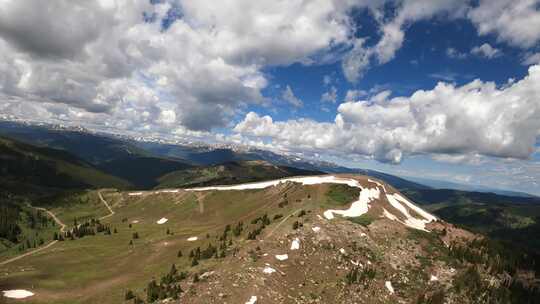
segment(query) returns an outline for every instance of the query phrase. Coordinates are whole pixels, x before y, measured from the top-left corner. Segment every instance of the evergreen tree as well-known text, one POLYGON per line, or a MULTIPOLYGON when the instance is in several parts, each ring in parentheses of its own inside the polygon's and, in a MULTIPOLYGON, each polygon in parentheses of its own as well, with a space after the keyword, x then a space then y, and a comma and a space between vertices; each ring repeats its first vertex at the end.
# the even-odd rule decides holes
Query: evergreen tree
POLYGON ((125 298, 126 302, 128 300, 134 299, 135 297, 134 293, 132 292, 134 291, 128 290, 127 290, 125 294, 125 298))

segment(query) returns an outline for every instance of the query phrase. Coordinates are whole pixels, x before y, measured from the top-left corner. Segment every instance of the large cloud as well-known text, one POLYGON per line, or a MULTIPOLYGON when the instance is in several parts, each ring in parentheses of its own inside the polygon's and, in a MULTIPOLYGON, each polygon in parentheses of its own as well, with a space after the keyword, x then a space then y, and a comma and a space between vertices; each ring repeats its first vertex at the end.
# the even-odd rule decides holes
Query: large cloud
MULTIPOLYGON (((440 16, 469 16, 482 34, 495 32, 502 40, 522 46, 538 41, 536 1, 524 0, 508 10, 507 1, 498 0, 491 8, 485 0, 471 9, 469 1, 443 0, 439 1, 423 0, 326 0, 256 1, 246 0, 204 1, 172 0, 153 1, 145 0, 48 0, 0 0, 0 107, 4 115, 46 121, 70 121, 122 128, 150 130, 185 130, 208 131, 215 127, 230 127, 231 119, 251 104, 266 104, 270 101, 261 92, 269 85, 268 66, 285 65, 296 63, 310 64, 322 58, 340 59, 347 79, 357 81, 372 64, 383 64, 393 59, 404 41, 407 27, 414 22, 440 16), (372 45, 367 45, 368 37, 358 37, 355 28, 359 25, 348 15, 354 7, 368 8, 372 13, 378 26, 380 39, 372 45), (397 8, 389 13, 388 6, 397 8)), ((298 106, 300 99, 290 99, 298 106)))
POLYGON ((480 0, 479 5, 469 11, 468 16, 477 28, 479 33, 483 35, 490 34, 496 34, 500 41, 505 41, 512 45, 524 48, 533 46, 540 41, 540 0, 521 0, 517 1, 507 0, 480 0))
POLYGON ((97 1, 63 0, 2 0, 0 4, 0 91, 3 114, 43 120, 58 120, 71 119, 73 115, 90 123, 98 123, 106 118, 118 126, 133 126, 132 118, 138 122, 143 121, 141 128, 159 128, 162 124, 200 131, 227 125, 234 114, 248 104, 267 102, 260 92, 268 85, 267 77, 262 70, 269 65, 287 65, 297 62, 310 62, 310 56, 318 56, 341 44, 347 44, 353 30, 347 13, 354 4, 346 0, 288 1, 164 1, 154 6, 147 0, 101 0, 97 1), (182 16, 178 20, 170 19, 171 15, 182 16))
POLYGON ((378 64, 383 64, 388 62, 394 58, 397 51, 401 48, 405 38, 405 31, 408 26, 413 23, 420 20, 429 19, 441 15, 453 18, 464 16, 468 6, 468 0, 442 0, 438 1, 426 0, 403 0, 399 1, 373 1, 369 7, 374 17, 378 23, 381 37, 375 45, 371 46, 365 46, 365 40, 369 37, 363 37, 356 40, 351 51, 345 58, 343 62, 343 68, 345 77, 351 82, 355 82, 359 80, 374 61, 378 64), (395 2, 397 7, 392 17, 388 18, 385 15, 388 2, 395 2))
POLYGON ((441 82, 433 90, 419 91, 408 97, 385 98, 387 94, 368 101, 347 102, 340 105, 334 123, 321 123, 310 120, 294 120, 275 122, 268 116, 260 116, 252 112, 246 115, 245 119, 236 125, 235 131, 246 136, 263 138, 271 141, 275 145, 289 150, 304 149, 309 151, 342 153, 344 155, 360 155, 369 156, 381 161, 399 163, 404 155, 424 153, 443 154, 464 154, 525 159, 533 153, 536 141, 540 134, 540 65, 530 67, 528 76, 516 83, 511 83, 499 88, 493 83, 476 80, 459 87, 441 82))

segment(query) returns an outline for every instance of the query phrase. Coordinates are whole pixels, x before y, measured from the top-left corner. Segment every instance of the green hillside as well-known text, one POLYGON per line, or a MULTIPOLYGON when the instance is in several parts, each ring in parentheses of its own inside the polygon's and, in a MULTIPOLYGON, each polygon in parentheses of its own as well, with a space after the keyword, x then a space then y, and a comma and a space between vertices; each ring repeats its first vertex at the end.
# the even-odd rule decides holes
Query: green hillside
POLYGON ((101 170, 111 175, 119 177, 132 183, 135 187, 148 189, 157 186, 160 182, 158 179, 164 175, 178 170, 182 170, 192 168, 192 166, 186 163, 177 160, 152 157, 139 157, 133 156, 113 160, 103 163, 98 166, 101 170))
POLYGON ((526 197, 508 196, 491 193, 473 192, 443 189, 411 189, 402 191, 415 202, 422 204, 424 208, 431 211, 446 221, 459 225, 473 231, 516 244, 540 252, 540 197, 526 197))
POLYGON ((263 161, 244 161, 242 162, 230 162, 218 165, 206 167, 196 167, 184 170, 175 171, 165 175, 159 179, 159 183, 158 188, 195 187, 213 185, 226 185, 230 184, 252 182, 275 179, 292 176, 324 174, 322 172, 305 170, 290 167, 280 166, 276 166, 263 161))
POLYGON ((34 146, 4 138, 0 138, 0 188, 14 193, 33 195, 54 190, 58 190, 107 187, 124 188, 130 187, 129 183, 122 179, 105 173, 97 169, 88 163, 64 151, 34 146))
MULTIPOLYGON (((532 303, 538 295, 534 285, 528 285, 535 278, 526 276, 537 259, 518 251, 507 250, 444 222, 437 222, 429 226, 430 232, 410 229, 399 222, 376 216, 369 222, 338 218, 327 220, 320 216, 328 207, 344 208, 359 195, 347 186, 316 185, 308 186, 292 183, 284 183, 274 187, 257 190, 187 192, 148 191, 134 192, 100 191, 115 213, 107 217, 108 210, 99 200, 98 191, 59 196, 43 202, 43 206, 55 213, 68 227, 63 239, 44 251, 1 266, 0 290, 27 289, 35 293, 23 303, 245 303, 256 294, 258 303, 372 303, 376 304, 397 303, 532 303), (292 249, 293 242, 298 242, 298 249, 292 249), (396 292, 388 292, 389 283, 396 292)), ((391 207, 381 201, 374 204, 370 212, 376 212, 378 205, 391 207)), ((18 303, 18 300, 6 299, 6 303, 18 303)))

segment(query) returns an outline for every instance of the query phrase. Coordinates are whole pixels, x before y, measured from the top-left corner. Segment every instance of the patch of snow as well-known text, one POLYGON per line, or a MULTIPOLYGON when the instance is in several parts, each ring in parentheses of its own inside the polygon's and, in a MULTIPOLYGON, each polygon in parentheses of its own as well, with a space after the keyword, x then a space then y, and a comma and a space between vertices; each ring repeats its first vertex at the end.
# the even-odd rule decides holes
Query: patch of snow
POLYGON ((287 260, 288 259, 288 255, 286 254, 283 254, 279 255, 275 255, 275 258, 281 261, 287 260))
POLYGON ((370 179, 368 179, 368 181, 374 183, 383 188, 383 190, 386 194, 386 190, 384 185, 374 180, 370 179))
POLYGON ((157 192, 159 193, 177 193, 180 191, 177 189, 165 189, 167 190, 161 190, 157 192))
POLYGON ((323 214, 326 219, 331 220, 334 218, 332 210, 328 210, 323 213, 323 214))
POLYGON ((387 199, 392 206, 403 214, 406 218, 404 224, 410 227, 415 229, 427 231, 425 228, 425 224, 430 222, 436 219, 435 217, 426 212, 409 202, 399 194, 395 193, 396 194, 386 194, 387 199), (412 216, 404 205, 400 204, 402 203, 406 204, 410 208, 421 215, 425 219, 419 219, 412 216), (418 212, 420 209, 422 213, 418 212), (412 208, 412 206, 416 208, 412 208))
POLYGON ((346 254, 346 252, 344 248, 340 248, 339 251, 341 254, 346 254))
POLYGON ((197 241, 198 239, 198 237, 195 236, 191 237, 190 237, 186 240, 192 242, 193 241, 197 241))
POLYGON ((138 220, 134 220, 130 223, 135 224, 139 223, 139 221, 138 220))
POLYGON ((437 218, 431 214, 427 212, 421 208, 415 205, 408 200, 400 194, 397 193, 393 195, 396 198, 400 201, 404 203, 411 209, 421 216, 424 217, 425 220, 429 222, 438 220, 437 219, 437 218))
POLYGON ((127 194, 130 196, 139 196, 143 194, 142 192, 132 192, 127 194))
POLYGON ((239 190, 262 189, 273 186, 276 186, 282 183, 289 182, 301 183, 303 185, 314 185, 318 184, 329 183, 346 184, 352 187, 359 187, 359 182, 353 179, 339 178, 331 175, 327 175, 325 176, 319 176, 297 177, 285 178, 276 180, 252 183, 241 184, 237 185, 213 186, 208 187, 190 188, 184 190, 189 191, 198 191, 221 190, 239 190))
POLYGON ((313 229, 312 230, 316 233, 317 233, 322 229, 320 227, 316 226, 311 228, 313 229))
POLYGON ((300 242, 298 238, 296 238, 292 241, 291 245, 290 250, 298 250, 300 247, 300 242))
POLYGON ((19 299, 23 299, 34 295, 35 294, 31 292, 26 290, 19 289, 17 290, 9 290, 3 291, 3 296, 7 298, 19 299))
POLYGON ((360 195, 358 200, 352 203, 349 209, 343 210, 328 210, 324 212, 324 216, 328 219, 333 219, 335 214, 341 215, 345 217, 357 217, 362 215, 368 212, 369 207, 369 203, 374 200, 379 199, 380 195, 380 190, 377 188, 362 188, 358 182, 356 182, 356 187, 361 189, 360 195))
POLYGON ((165 223, 169 220, 168 219, 163 217, 164 218, 162 218, 156 222, 156 223, 160 225, 165 223))
POLYGON ((362 232, 360 235, 362 237, 366 237, 367 235, 367 234, 362 232))
POLYGON ((383 215, 387 218, 394 221, 399 221, 399 219, 393 214, 389 212, 384 208, 383 209, 383 215))
POLYGON ((438 277, 434 276, 436 275, 431 275, 430 280, 431 281, 438 281, 438 277))
POLYGON ((250 300, 244 303, 247 304, 255 304, 257 301, 257 296, 251 296, 250 300))
POLYGON ((263 269, 263 273, 267 274, 271 274, 277 271, 274 268, 270 267, 266 266, 268 267, 266 267, 263 269))
POLYGON ((385 287, 387 288, 390 293, 390 294, 394 294, 394 289, 391 282, 390 281, 386 281, 385 283, 385 287))

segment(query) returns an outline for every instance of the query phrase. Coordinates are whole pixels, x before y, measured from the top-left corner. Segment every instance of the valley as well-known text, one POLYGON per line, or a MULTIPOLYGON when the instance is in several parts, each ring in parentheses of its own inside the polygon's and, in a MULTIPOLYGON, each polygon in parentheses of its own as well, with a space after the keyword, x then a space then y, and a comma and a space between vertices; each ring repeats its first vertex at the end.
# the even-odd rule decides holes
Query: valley
MULTIPOLYGON (((188 159, 163 157, 121 141, 91 136, 93 141, 110 144, 92 147, 105 150, 94 155, 109 155, 102 160, 89 158, 69 144, 71 136, 80 140, 82 134, 66 136, 61 132, 51 138, 70 151, 36 146, 8 138, 2 140, 4 158, 11 157, 12 163, 3 162, 2 192, 8 220, 1 230, 7 232, 0 255, 0 290, 13 292, 0 300, 7 303, 244 303, 333 303, 337 298, 340 303, 488 303, 495 301, 523 303, 536 297, 537 250, 536 239, 516 237, 525 229, 535 229, 538 204, 536 197, 511 197, 487 193, 434 189, 390 175, 371 171, 324 172, 330 167, 294 167, 253 159, 208 163, 208 150, 196 158, 192 149, 188 159), (512 246, 521 246, 518 252, 507 251, 512 246), (32 179, 24 175, 29 169, 33 172, 32 179)), ((232 154, 220 151, 217 158, 232 154)), ((176 148, 168 146, 168 154, 176 148)))
MULTIPOLYGON (((324 176, 292 178, 258 183, 200 188, 119 192, 115 190, 90 191, 84 194, 88 199, 70 205, 80 193, 45 206, 72 230, 79 223, 101 223, 114 232, 97 233, 63 240, 34 254, 1 266, 0 288, 4 290, 21 289, 34 293, 24 303, 118 303, 127 297, 150 302, 161 299, 178 298, 181 303, 200 303, 247 302, 255 296, 257 303, 305 303, 328 302, 338 298, 341 303, 367 302, 372 303, 387 303, 443 293, 445 298, 457 300, 460 294, 451 288, 455 279, 467 267, 451 260, 447 246, 461 244, 477 239, 475 235, 440 221, 410 204, 393 201, 394 189, 389 185, 361 176, 324 176), (336 197, 336 185, 339 190, 361 188, 361 192, 345 191, 336 197), (357 224, 355 218, 372 218, 369 224, 357 224), (359 288, 364 291, 357 293, 352 291, 359 288)), ((481 274, 496 280, 502 279, 486 272, 481 269, 481 274)))

